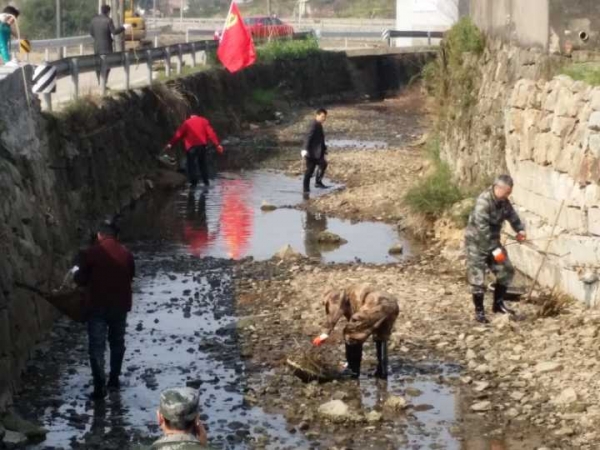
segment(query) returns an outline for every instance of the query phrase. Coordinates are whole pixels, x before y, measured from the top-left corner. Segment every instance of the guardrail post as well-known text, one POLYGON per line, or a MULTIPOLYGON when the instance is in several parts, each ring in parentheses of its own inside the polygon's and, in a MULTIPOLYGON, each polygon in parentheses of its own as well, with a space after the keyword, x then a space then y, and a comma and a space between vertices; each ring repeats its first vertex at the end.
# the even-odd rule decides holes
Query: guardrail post
POLYGON ((167 78, 171 76, 171 52, 169 47, 165 47, 165 74, 167 78))
POLYGON ((151 50, 147 50, 147 58, 148 78, 148 85, 152 85, 153 80, 152 75, 152 67, 153 65, 152 52, 151 50))
POLYGON ((84 45, 82 44, 80 44, 79 47, 80 56, 83 56, 84 54, 84 45))
POLYGON ((180 43, 178 46, 177 65, 176 70, 178 75, 180 75, 182 72, 183 62, 183 58, 182 47, 180 43))
POLYGON ((429 46, 433 45, 431 43, 431 31, 429 31, 427 32, 428 46, 429 46))
POLYGON ((49 49, 47 48, 45 48, 45 54, 44 58, 47 63, 49 60, 49 49))
POLYGON ((154 48, 157 48, 158 46, 158 35, 154 37, 154 48))
POLYGON ((185 42, 188 43, 189 43, 189 28, 190 27, 186 28, 186 33, 185 42))
POLYGON ((67 46, 64 46, 63 49, 62 54, 62 58, 66 58, 68 55, 68 50, 67 46))
POLYGON ((128 52, 124 53, 124 60, 125 80, 125 89, 128 90, 130 89, 130 54, 131 53, 128 52))
POLYGON ((191 43, 192 50, 191 54, 192 62, 192 67, 196 67, 196 48, 195 43, 191 43))
POLYGON ((101 60, 100 77, 101 94, 104 96, 106 95, 107 87, 107 77, 106 56, 104 55, 100 55, 101 60))
POLYGON ((51 93, 44 93, 43 95, 46 106, 47 111, 52 112, 52 102, 51 93))
POLYGON ((74 91, 74 95, 73 97, 76 101, 79 97, 79 68, 78 59, 74 57, 71 61, 71 76, 73 84, 74 91))

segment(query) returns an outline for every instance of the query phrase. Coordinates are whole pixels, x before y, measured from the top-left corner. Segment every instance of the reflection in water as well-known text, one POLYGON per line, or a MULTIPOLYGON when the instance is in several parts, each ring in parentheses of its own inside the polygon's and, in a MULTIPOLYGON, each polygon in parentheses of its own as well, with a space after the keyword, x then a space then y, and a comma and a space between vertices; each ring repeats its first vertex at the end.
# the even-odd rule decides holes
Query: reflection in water
POLYGON ((197 257, 202 256, 207 248, 215 240, 215 235, 209 233, 206 210, 206 197, 204 193, 201 194, 197 202, 193 191, 190 190, 188 198, 186 213, 183 228, 183 236, 184 240, 187 244, 191 254, 197 257))
POLYGON ((321 257, 321 248, 318 239, 320 233, 327 230, 327 218, 325 215, 318 213, 314 213, 307 210, 306 212, 305 219, 303 224, 305 252, 307 256, 319 258, 321 257))
POLYGON ((230 258, 238 259, 245 254, 247 249, 249 240, 252 234, 253 222, 253 211, 249 204, 249 196, 251 185, 247 180, 237 179, 227 179, 222 181, 222 204, 220 216, 220 221, 222 228, 222 234, 227 246, 227 253, 230 258))
POLYGON ((239 258, 250 256, 258 260, 268 259, 284 246, 289 245, 296 250, 326 262, 352 262, 358 260, 369 263, 392 263, 412 256, 414 246, 389 225, 369 222, 353 223, 281 206, 298 204, 303 200, 299 180, 276 173, 264 171, 219 174, 207 192, 182 190, 149 197, 138 204, 134 211, 123 219, 123 240, 129 244, 155 245, 159 243, 170 248, 172 252, 191 254, 196 257, 239 258), (319 234, 327 229, 348 241, 345 245, 326 245, 317 243, 319 234), (403 244, 406 252, 398 258, 388 254, 388 249, 399 242, 403 244), (281 207, 274 211, 268 212, 261 211, 262 201, 281 207))

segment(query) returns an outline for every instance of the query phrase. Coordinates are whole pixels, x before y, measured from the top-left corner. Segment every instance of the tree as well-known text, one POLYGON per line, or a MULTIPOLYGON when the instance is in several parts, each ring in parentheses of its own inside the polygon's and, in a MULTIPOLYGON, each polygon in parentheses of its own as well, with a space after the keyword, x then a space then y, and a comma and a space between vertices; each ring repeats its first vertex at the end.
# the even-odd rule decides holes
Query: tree
MULTIPOLYGON (((24 36, 30 39, 47 39, 55 37, 56 33, 56 17, 55 2, 48 0, 23 0, 21 3, 21 14, 19 20, 19 24, 21 32, 24 36)), ((89 28, 91 19, 97 12, 97 1, 93 0, 61 0, 62 4, 62 35, 67 36, 84 35, 89 33, 89 28)))

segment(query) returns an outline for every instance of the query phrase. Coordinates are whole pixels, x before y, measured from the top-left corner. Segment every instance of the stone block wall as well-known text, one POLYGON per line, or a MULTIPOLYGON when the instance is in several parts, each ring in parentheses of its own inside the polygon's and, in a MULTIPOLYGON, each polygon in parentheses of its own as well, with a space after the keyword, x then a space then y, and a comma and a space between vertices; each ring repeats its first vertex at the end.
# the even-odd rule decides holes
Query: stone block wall
POLYGON ((510 245, 508 249, 518 269, 533 278, 541 264, 554 222, 558 215, 557 225, 540 278, 542 285, 549 287, 556 286, 590 306, 600 305, 599 279, 600 267, 600 90, 563 76, 548 79, 559 58, 534 49, 525 49, 496 40, 490 40, 484 54, 473 66, 479 73, 477 100, 467 124, 448 123, 443 136, 442 156, 452 168, 457 179, 464 185, 473 186, 491 179, 500 173, 509 172, 515 180, 513 201, 527 223, 531 240, 527 245, 510 245))
POLYGON ((514 87, 506 108, 506 166, 516 182, 513 197, 530 226, 531 246, 514 246, 511 250, 520 269, 533 277, 541 262, 542 256, 540 252, 549 243, 546 272, 542 276, 543 283, 548 286, 555 285, 591 306, 600 304, 598 273, 600 269, 600 183, 600 88, 594 88, 565 76, 559 76, 550 81, 519 80, 514 87), (557 228, 552 238, 552 227, 556 220, 557 228))

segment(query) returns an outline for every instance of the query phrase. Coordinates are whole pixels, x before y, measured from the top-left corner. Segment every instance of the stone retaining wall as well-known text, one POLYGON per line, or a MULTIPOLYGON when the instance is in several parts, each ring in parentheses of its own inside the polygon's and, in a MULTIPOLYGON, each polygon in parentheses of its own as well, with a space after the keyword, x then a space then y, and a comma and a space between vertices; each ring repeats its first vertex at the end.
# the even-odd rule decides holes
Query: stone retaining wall
POLYGON ((531 241, 526 245, 510 245, 508 249, 518 269, 533 277, 540 266, 543 253, 562 202, 565 201, 540 279, 541 284, 548 287, 558 287, 590 306, 600 303, 597 272, 600 268, 600 90, 562 76, 547 80, 559 59, 534 49, 526 49, 491 40, 481 59, 470 62, 479 73, 478 99, 471 113, 471 120, 466 124, 449 123, 443 137, 442 156, 450 165, 459 181, 465 185, 480 184, 507 170, 516 179, 513 200, 528 226, 531 241))
MULTIPOLYGON (((558 226, 550 245, 548 257, 542 280, 548 286, 556 285, 592 307, 600 301, 598 293, 598 271, 600 267, 600 121, 600 88, 594 88, 565 76, 560 76, 548 82, 523 79, 516 83, 506 109, 506 165, 515 179, 514 201, 523 211, 538 250, 545 247, 557 217, 558 226), (564 201, 563 210, 558 214, 564 201)), ((541 263, 541 253, 528 246, 513 246, 512 251, 520 269, 532 277, 541 263)))

